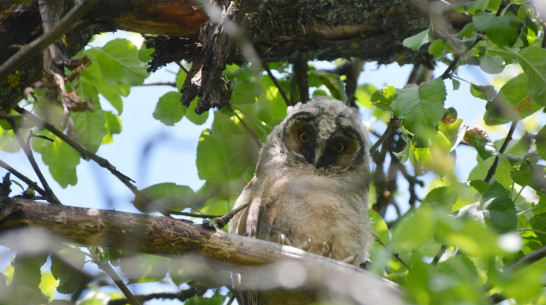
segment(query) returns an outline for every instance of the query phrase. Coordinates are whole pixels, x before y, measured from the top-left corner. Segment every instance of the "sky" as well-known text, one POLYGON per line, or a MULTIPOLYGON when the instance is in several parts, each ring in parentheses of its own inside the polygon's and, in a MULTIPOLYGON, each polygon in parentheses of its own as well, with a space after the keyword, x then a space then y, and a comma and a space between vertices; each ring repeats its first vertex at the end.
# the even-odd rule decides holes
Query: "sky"
MULTIPOLYGON (((202 130, 211 124, 212 114, 204 125, 196 126, 185 118, 173 127, 169 127, 154 119, 152 115, 157 101, 165 92, 177 89, 167 86, 143 86, 132 88, 130 95, 124 99, 124 109, 121 117, 123 128, 122 133, 114 136, 114 143, 101 146, 97 154, 106 159, 120 171, 134 180, 139 188, 162 182, 174 182, 181 185, 187 185, 196 191, 204 182, 198 178, 195 160, 197 143, 202 130), (149 148, 147 156, 143 155, 144 148, 149 148)), ((129 203, 133 198, 132 193, 110 173, 93 162, 82 160, 77 169, 78 185, 62 189, 51 177, 40 156, 36 155, 38 163, 56 195, 65 205, 108 209, 114 208, 120 211, 137 212, 129 203)), ((484 125, 481 120, 486 102, 470 95, 468 85, 463 82, 460 89, 456 91, 451 90, 451 82, 445 82, 448 89, 446 107, 455 106, 459 115, 469 126, 484 125)), ((400 67, 398 64, 382 65, 367 62, 358 83, 370 83, 379 88, 391 85, 397 88, 403 88, 412 68, 408 65, 400 67)), ((476 154, 470 147, 457 148, 457 158, 465 162, 457 162, 456 174, 463 182, 476 162, 476 154)), ((38 181, 24 154, 0 152, 0 158, 33 180, 38 181)), ((478 68, 463 68, 458 72, 462 77, 479 84, 486 85, 491 81, 491 76, 485 74, 478 68)), ((178 66, 172 64, 152 74, 145 82, 164 81, 174 81, 178 66)), ((139 35, 122 32, 111 34, 104 34, 95 39, 91 45, 100 46, 113 38, 120 37, 130 39, 139 44, 141 40, 139 35)), ((11 254, 7 249, 0 247, 0 271, 8 265, 11 254)), ((363 120, 369 120, 371 115, 367 109, 361 110, 363 120)), ((439 66, 434 73, 439 76, 447 67, 439 66)), ((328 67, 329 63, 317 62, 316 67, 328 67)), ((109 109, 109 102, 102 101, 103 108, 109 109)), ((503 132, 490 135, 495 139, 501 136, 503 132)), ((400 189, 408 188, 401 182, 400 189)), ((508 126, 504 126, 500 129, 506 132, 508 126)), ((0 174, 4 176, 4 171, 0 169, 0 174)))

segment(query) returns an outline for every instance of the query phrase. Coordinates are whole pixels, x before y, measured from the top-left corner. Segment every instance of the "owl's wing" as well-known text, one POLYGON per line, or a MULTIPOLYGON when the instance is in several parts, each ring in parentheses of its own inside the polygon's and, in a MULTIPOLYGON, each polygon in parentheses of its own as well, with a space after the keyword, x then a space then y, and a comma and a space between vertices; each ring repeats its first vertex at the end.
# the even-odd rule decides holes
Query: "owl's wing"
MULTIPOLYGON (((263 207, 260 192, 256 190, 256 177, 254 177, 243 191, 235 203, 234 208, 235 209, 245 204, 249 206, 240 212, 230 221, 229 230, 230 233, 257 238, 265 239, 265 232, 269 230, 270 226, 267 220, 261 217, 263 207)), ((259 292, 253 289, 244 289, 246 290, 235 289, 235 295, 240 305, 260 305, 260 297, 259 292)), ((234 273, 233 275, 234 289, 241 286, 248 287, 252 287, 253 278, 234 273)))

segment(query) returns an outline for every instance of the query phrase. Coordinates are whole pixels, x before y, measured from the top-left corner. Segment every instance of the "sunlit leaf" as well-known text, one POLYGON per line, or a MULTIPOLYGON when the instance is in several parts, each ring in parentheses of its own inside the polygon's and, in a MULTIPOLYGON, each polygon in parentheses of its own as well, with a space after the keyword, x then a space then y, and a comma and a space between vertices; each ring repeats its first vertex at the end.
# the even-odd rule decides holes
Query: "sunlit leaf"
POLYGON ((445 86, 440 77, 416 87, 411 87, 400 90, 397 90, 396 96, 392 103, 392 109, 395 116, 402 120, 404 126, 413 133, 422 132, 423 127, 428 128, 435 129, 444 114, 444 110, 443 106, 446 95, 445 86))
POLYGON ((185 113, 187 108, 181 104, 181 93, 173 91, 169 91, 159 98, 159 100, 153 113, 153 117, 168 126, 172 126, 181 120, 185 113))

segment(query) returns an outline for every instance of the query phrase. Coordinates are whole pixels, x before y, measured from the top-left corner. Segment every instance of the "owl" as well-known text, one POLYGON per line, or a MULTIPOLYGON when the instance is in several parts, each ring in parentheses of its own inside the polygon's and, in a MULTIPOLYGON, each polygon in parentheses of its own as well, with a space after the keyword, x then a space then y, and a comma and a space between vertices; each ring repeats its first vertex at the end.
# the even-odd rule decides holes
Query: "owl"
MULTIPOLYGON (((234 205, 234 209, 248 203, 246 208, 234 216, 228 224, 228 232, 278 243, 281 238, 296 247, 302 247, 313 253, 326 255, 339 261, 352 257, 352 263, 358 265, 366 260, 371 237, 367 212, 368 189, 370 177, 369 164, 369 138, 356 109, 348 107, 340 101, 324 98, 317 98, 310 102, 289 107, 287 117, 271 132, 261 150, 254 177, 244 189, 234 205)), ((305 304, 317 301, 314 292, 301 290, 285 291, 279 289, 270 291, 240 293, 239 304, 305 304)))

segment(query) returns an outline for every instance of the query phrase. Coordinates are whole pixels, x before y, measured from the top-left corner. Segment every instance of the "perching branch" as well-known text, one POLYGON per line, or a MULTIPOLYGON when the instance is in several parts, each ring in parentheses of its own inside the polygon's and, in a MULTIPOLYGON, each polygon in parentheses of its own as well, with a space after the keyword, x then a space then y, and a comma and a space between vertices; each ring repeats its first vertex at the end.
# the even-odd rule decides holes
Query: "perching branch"
MULTIPOLYGON (((352 285, 335 285, 329 289, 338 289, 336 293, 345 295, 359 304, 402 304, 400 297, 400 289, 396 284, 378 277, 356 267, 295 248, 257 239, 231 234, 218 230, 207 229, 203 226, 167 217, 160 217, 106 210, 90 209, 40 203, 20 198, 11 198, 0 202, 0 212, 5 208, 7 216, 0 220, 0 231, 3 231, 2 243, 9 242, 10 238, 6 231, 19 227, 42 228, 69 241, 88 246, 99 246, 129 251, 171 256, 175 255, 194 254, 228 264, 233 268, 243 271, 243 266, 255 266, 275 263, 280 264, 291 264, 307 274, 306 283, 317 289, 328 289, 330 280, 346 281, 352 285), (355 294, 350 291, 374 291, 374 294, 355 294)), ((272 271, 263 270, 263 276, 271 277, 272 271)), ((52 242, 44 245, 54 244, 54 237, 52 242)), ((267 268, 279 268, 274 265, 267 268)))

